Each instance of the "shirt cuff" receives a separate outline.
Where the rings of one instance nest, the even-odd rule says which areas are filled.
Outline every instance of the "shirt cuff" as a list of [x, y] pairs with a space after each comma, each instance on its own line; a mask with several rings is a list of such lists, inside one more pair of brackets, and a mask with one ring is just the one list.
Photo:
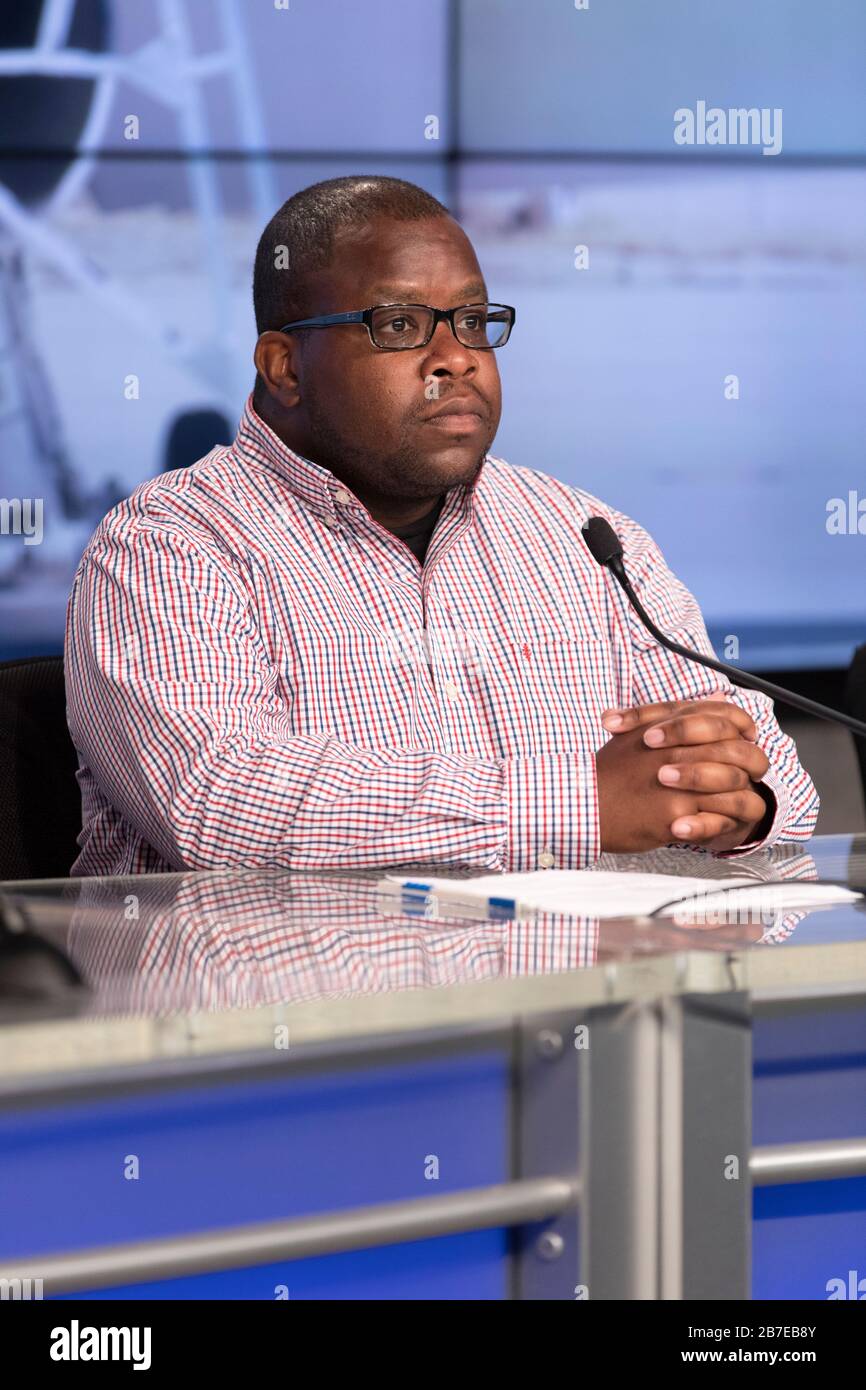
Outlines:
[[563, 752], [529, 757], [519, 757], [505, 761], [506, 810], [508, 827], [505, 851], [505, 871], [524, 872], [539, 869], [573, 869], [585, 867], [596, 860], [601, 852], [595, 755]]
[[790, 805], [790, 795], [787, 787], [776, 771], [770, 770], [761, 780], [763, 785], [769, 789], [775, 799], [775, 813], [769, 831], [763, 839], [747, 842], [731, 850], [720, 852], [716, 857], [731, 857], [742, 856], [766, 848], [778, 839], [787, 821]]

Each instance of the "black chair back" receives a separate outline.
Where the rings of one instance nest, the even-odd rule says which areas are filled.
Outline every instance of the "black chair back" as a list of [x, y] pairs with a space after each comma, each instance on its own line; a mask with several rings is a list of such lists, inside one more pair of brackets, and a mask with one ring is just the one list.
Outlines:
[[[847, 677], [845, 689], [845, 707], [848, 713], [862, 721], [866, 721], [866, 643], [856, 650]], [[864, 795], [866, 800], [866, 739], [854, 737], [854, 743], [859, 763]]]
[[29, 657], [0, 664], [0, 880], [66, 877], [78, 852], [76, 840], [81, 828], [81, 796], [76, 778], [77, 758], [66, 723], [66, 703], [62, 657]]

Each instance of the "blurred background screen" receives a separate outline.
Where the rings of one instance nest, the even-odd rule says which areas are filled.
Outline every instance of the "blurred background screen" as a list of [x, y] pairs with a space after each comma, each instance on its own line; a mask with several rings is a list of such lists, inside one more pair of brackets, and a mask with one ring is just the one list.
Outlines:
[[[866, 494], [866, 392], [862, 389], [866, 283], [866, 8], [862, 0], [619, 1], [580, 8], [565, 0], [32, 0], [0, 10], [0, 519], [11, 520], [10, 499], [43, 499], [42, 535], [0, 534], [0, 658], [61, 649], [67, 590], [84, 543], [104, 512], [144, 479], [193, 460], [231, 438], [253, 378], [252, 258], [260, 231], [278, 205], [300, 187], [344, 173], [390, 173], [422, 184], [450, 207], [474, 241], [491, 297], [518, 306], [515, 334], [500, 358], [505, 406], [494, 453], [589, 490], [646, 525], [701, 603], [718, 650], [763, 669], [843, 667], [866, 634], [866, 589], [857, 505]], [[783, 114], [783, 148], [676, 145], [673, 113], [703, 101], [718, 108], [778, 108]], [[834, 498], [846, 502], [847, 528], [828, 524]]]

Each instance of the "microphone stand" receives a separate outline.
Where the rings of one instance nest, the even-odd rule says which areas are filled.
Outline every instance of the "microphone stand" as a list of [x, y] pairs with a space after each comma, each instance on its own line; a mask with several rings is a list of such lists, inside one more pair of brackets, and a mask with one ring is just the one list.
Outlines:
[[589, 549], [598, 563], [611, 571], [643, 624], [661, 645], [672, 652], [728, 677], [734, 684], [758, 691], [809, 714], [844, 726], [857, 737], [866, 739], [866, 723], [847, 714], [831, 708], [781, 687], [748, 672], [690, 649], [668, 638], [651, 619], [631, 585], [624, 567], [622, 547], [615, 532], [603, 518], [593, 516], [582, 528]]

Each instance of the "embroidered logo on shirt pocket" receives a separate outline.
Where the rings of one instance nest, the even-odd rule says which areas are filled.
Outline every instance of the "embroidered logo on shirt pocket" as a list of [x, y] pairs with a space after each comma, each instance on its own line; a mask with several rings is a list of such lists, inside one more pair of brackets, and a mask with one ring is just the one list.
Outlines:
[[501, 756], [527, 756], [557, 751], [594, 751], [603, 741], [600, 719], [603, 709], [617, 704], [617, 678], [610, 644], [594, 638], [565, 636], [554, 633], [498, 642], [498, 655], [480, 680], [479, 698], [483, 695], [490, 734], [498, 745]]

